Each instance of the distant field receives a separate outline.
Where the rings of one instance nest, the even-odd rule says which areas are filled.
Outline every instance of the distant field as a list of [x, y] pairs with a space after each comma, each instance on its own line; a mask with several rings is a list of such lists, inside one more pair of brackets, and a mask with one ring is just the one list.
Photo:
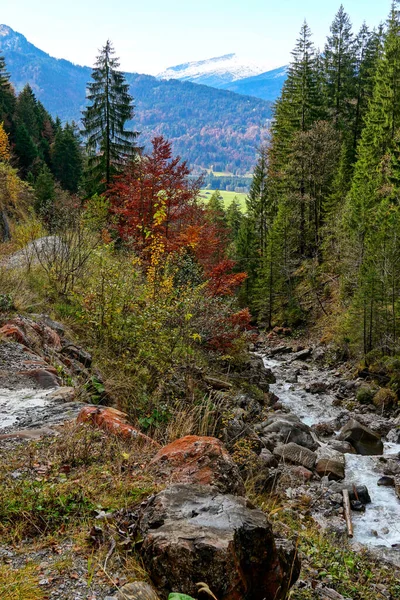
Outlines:
[[[237, 198], [243, 211], [246, 211], [246, 199], [247, 195], [244, 193], [240, 193], [229, 191], [219, 191], [224, 201], [225, 209], [229, 206], [235, 197]], [[215, 190], [201, 189], [199, 195], [207, 201], [212, 195]]]

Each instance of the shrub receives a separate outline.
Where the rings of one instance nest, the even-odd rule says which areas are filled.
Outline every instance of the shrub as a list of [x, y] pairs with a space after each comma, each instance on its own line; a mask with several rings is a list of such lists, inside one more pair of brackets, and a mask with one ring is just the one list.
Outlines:
[[373, 401], [374, 396], [376, 392], [376, 389], [374, 389], [369, 386], [362, 385], [358, 390], [356, 396], [357, 401], [361, 404], [371, 404]]
[[387, 408], [391, 407], [397, 403], [397, 396], [395, 392], [388, 388], [382, 388], [374, 395], [373, 400], [374, 405], [379, 408]]

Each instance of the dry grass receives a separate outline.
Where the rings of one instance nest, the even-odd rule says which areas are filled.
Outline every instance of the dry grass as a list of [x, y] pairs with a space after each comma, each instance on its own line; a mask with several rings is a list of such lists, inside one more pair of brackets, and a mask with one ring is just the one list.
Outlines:
[[7, 565], [0, 565], [0, 596], [1, 600], [40, 600], [44, 597], [44, 593], [38, 585], [38, 579], [36, 567], [32, 564], [28, 564], [28, 565], [17, 570], [12, 569]]

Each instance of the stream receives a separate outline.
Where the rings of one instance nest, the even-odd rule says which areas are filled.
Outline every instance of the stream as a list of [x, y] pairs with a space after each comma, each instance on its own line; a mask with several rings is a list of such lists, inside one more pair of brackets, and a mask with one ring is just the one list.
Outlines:
[[[378, 486], [377, 482], [382, 475], [383, 466], [379, 456], [365, 456], [354, 454], [345, 454], [345, 483], [367, 486], [372, 502], [366, 505], [365, 513], [352, 512], [354, 531], [353, 541], [371, 548], [380, 548], [391, 549], [391, 553], [397, 552], [400, 545], [400, 501], [397, 497], [394, 488]], [[309, 426], [329, 421], [343, 415], [344, 409], [333, 405], [334, 398], [329, 392], [317, 394], [308, 393], [304, 388], [313, 381], [329, 383], [335, 380], [334, 373], [309, 365], [304, 368], [304, 363], [292, 362], [290, 355], [285, 355], [279, 358], [263, 357], [265, 366], [271, 369], [276, 377], [276, 383], [270, 385], [270, 391], [277, 395], [282, 404]], [[385, 442], [384, 447], [384, 458], [397, 458], [400, 452], [400, 444]]]

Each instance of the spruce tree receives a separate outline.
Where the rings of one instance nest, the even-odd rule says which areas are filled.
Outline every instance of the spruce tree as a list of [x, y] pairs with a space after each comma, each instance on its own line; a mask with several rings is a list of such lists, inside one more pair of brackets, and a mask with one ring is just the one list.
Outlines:
[[349, 123], [354, 119], [354, 99], [356, 92], [356, 83], [355, 79], [356, 67], [356, 48], [352, 31], [352, 26], [349, 17], [344, 10], [343, 5], [341, 5], [337, 13], [331, 26], [331, 36], [328, 37], [324, 53], [326, 80], [326, 92], [328, 103], [328, 108], [333, 117], [335, 123], [338, 128], [344, 130]]
[[248, 214], [253, 219], [258, 240], [259, 253], [261, 257], [265, 254], [268, 236], [268, 231], [272, 221], [274, 211], [271, 205], [271, 200], [268, 191], [268, 171], [267, 150], [264, 146], [260, 151], [258, 160], [255, 168], [249, 193], [246, 201]]
[[92, 80], [87, 87], [89, 104], [83, 113], [84, 134], [86, 138], [86, 147], [88, 154], [88, 161], [87, 176], [90, 184], [94, 187], [94, 191], [100, 191], [110, 184], [112, 177], [122, 169], [128, 160], [134, 156], [136, 150], [135, 143], [138, 132], [126, 130], [126, 124], [133, 116], [133, 99], [129, 93], [129, 87], [122, 72], [118, 70], [119, 64], [118, 59], [114, 57], [115, 52], [111, 42], [107, 41], [101, 51], [91, 75]]
[[34, 205], [35, 212], [47, 225], [51, 232], [55, 226], [54, 218], [55, 214], [55, 205], [56, 195], [55, 184], [53, 176], [46, 164], [44, 163], [35, 183], [35, 195], [36, 197]]
[[38, 155], [37, 148], [24, 124], [17, 124], [15, 139], [15, 152], [22, 177], [27, 177], [34, 164], [34, 162]]
[[67, 123], [64, 128], [58, 128], [52, 150], [52, 169], [54, 174], [64, 189], [73, 193], [77, 193], [82, 175], [83, 167], [83, 158], [78, 135], [75, 126]]
[[226, 210], [226, 219], [227, 225], [231, 233], [231, 238], [234, 242], [237, 236], [244, 216], [241, 207], [240, 203], [236, 195]]
[[12, 118], [15, 108], [15, 101], [16, 101], [14, 92], [10, 82], [10, 77], [7, 71], [6, 65], [4, 57], [0, 55], [0, 122], [4, 122], [6, 131], [10, 131]]

